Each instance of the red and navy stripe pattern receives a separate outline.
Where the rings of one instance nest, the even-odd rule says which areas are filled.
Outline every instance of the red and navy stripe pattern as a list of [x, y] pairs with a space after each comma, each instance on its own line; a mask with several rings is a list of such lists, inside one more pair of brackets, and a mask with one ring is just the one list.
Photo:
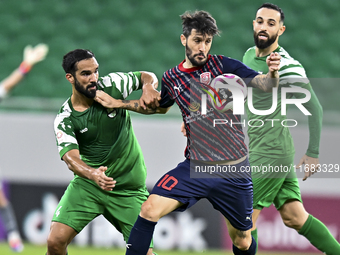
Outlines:
[[[195, 160], [208, 161], [236, 160], [247, 155], [247, 148], [244, 141], [244, 134], [242, 128], [242, 124], [236, 124], [241, 122], [241, 116], [237, 115], [222, 113], [215, 110], [209, 112], [206, 116], [202, 116], [199, 110], [191, 108], [192, 102], [201, 103], [201, 95], [205, 93], [202, 89], [204, 85], [200, 80], [201, 74], [209, 72], [212, 79], [217, 76], [224, 73], [232, 73], [237, 75], [242, 78], [252, 78], [259, 74], [239, 61], [219, 55], [210, 55], [205, 65], [197, 68], [185, 69], [183, 66], [184, 61], [177, 66], [167, 71], [163, 74], [161, 95], [162, 99], [160, 103], [161, 107], [170, 107], [175, 101], [180, 108], [187, 133], [187, 144], [185, 152], [186, 158]], [[226, 120], [228, 124], [218, 125], [214, 126], [214, 119], [221, 119]], [[213, 109], [208, 99], [207, 109]]]

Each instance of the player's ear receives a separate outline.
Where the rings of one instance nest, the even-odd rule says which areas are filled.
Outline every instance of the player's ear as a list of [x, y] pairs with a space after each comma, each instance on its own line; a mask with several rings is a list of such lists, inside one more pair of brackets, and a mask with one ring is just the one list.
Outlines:
[[183, 46], [186, 46], [186, 37], [182, 34], [181, 33], [180, 39]]
[[279, 36], [283, 34], [286, 28], [284, 25], [281, 25], [279, 31], [279, 35], [278, 33]]
[[74, 78], [72, 74], [70, 73], [66, 73], [66, 75], [65, 76], [68, 81], [72, 84], [74, 84]]

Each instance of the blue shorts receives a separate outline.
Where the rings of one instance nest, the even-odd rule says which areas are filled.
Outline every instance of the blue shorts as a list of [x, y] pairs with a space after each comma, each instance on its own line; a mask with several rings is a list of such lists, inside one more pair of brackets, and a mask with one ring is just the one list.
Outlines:
[[[199, 178], [192, 178], [190, 175], [190, 169], [194, 169], [191, 162], [187, 159], [178, 165], [178, 166], [161, 177], [154, 187], [151, 193], [174, 199], [184, 204], [175, 211], [184, 211], [193, 205], [202, 198], [208, 199], [215, 209], [221, 212], [229, 221], [233, 227], [239, 230], [244, 231], [251, 229], [252, 225], [251, 214], [252, 216], [253, 187], [250, 174], [243, 174], [244, 178], [230, 178], [214, 177], [208, 173], [207, 173]], [[234, 168], [239, 169], [249, 166], [248, 158], [242, 162], [233, 166]]]

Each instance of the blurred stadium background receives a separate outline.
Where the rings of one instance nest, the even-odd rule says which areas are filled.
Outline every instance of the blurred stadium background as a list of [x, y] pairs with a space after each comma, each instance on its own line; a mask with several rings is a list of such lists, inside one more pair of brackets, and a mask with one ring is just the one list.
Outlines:
[[[266, 1], [252, 0], [184, 0], [146, 0], [142, 1], [124, 0], [72, 0], [0, 0], [0, 66], [0, 81], [19, 65], [22, 59], [22, 50], [28, 44], [47, 43], [51, 49], [45, 61], [36, 65], [33, 70], [0, 106], [0, 165], [5, 187], [15, 209], [23, 236], [28, 243], [44, 245], [49, 228], [51, 216], [72, 175], [63, 162], [59, 159], [53, 132], [53, 119], [61, 105], [71, 93], [71, 87], [64, 77], [61, 61], [64, 54], [76, 48], [86, 48], [94, 52], [100, 65], [100, 75], [113, 71], [147, 70], [155, 72], [160, 80], [164, 71], [178, 64], [184, 57], [184, 49], [180, 43], [181, 23], [179, 16], [187, 10], [208, 10], [216, 20], [222, 34], [214, 40], [211, 53], [224, 55], [241, 60], [244, 52], [253, 45], [252, 22], [258, 7]], [[339, 129], [340, 119], [338, 86], [340, 55], [338, 44], [340, 35], [338, 31], [340, 0], [288, 0], [284, 1], [272, 0], [284, 10], [286, 30], [279, 42], [289, 53], [303, 64], [324, 109], [324, 127], [322, 135], [320, 160], [330, 168], [340, 167], [338, 145], [340, 141]], [[223, 226], [223, 220], [207, 202], [203, 201], [186, 213], [169, 215], [159, 223], [155, 235], [155, 245], [160, 249], [169, 250], [174, 249], [199, 251], [213, 249], [230, 249], [230, 241]], [[132, 114], [134, 128], [143, 150], [148, 170], [147, 184], [150, 188], [160, 176], [182, 160], [185, 142], [179, 131], [181, 120], [178, 109], [174, 108], [167, 116], [142, 116]], [[336, 238], [340, 240], [340, 221], [338, 215], [340, 203], [339, 173], [330, 175], [315, 176], [306, 182], [301, 183], [301, 189], [307, 210], [325, 222]], [[265, 210], [259, 224], [260, 251], [287, 251], [294, 255], [300, 252], [319, 253], [293, 231], [285, 229], [273, 207]], [[103, 219], [99, 218], [76, 238], [75, 245], [119, 248], [124, 246], [122, 239]], [[308, 135], [306, 120], [296, 109], [291, 109], [290, 116], [299, 120], [299, 125], [291, 129], [296, 145], [296, 163], [306, 150]], [[0, 238], [4, 239], [4, 234], [0, 224]], [[137, 92], [131, 98], [137, 98], [141, 95]]]

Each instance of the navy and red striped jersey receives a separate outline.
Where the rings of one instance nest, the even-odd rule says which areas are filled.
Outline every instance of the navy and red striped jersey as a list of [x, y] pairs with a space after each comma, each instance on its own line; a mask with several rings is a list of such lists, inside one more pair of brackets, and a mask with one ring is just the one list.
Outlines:
[[[187, 145], [185, 151], [185, 157], [189, 159], [205, 161], [211, 161], [236, 160], [247, 155], [247, 148], [244, 141], [244, 135], [241, 122], [241, 116], [214, 111], [211, 103], [207, 99], [207, 115], [202, 115], [198, 108], [201, 102], [201, 95], [206, 92], [202, 89], [205, 85], [210, 83], [213, 78], [224, 73], [232, 73], [244, 79], [246, 83], [259, 74], [239, 61], [220, 55], [209, 55], [207, 62], [203, 66], [187, 69], [183, 67], [184, 60], [177, 66], [167, 71], [163, 74], [162, 81], [161, 98], [160, 107], [166, 108], [172, 105], [176, 102], [180, 109], [187, 133]], [[229, 124], [219, 125], [214, 125], [214, 120], [225, 120]]]

